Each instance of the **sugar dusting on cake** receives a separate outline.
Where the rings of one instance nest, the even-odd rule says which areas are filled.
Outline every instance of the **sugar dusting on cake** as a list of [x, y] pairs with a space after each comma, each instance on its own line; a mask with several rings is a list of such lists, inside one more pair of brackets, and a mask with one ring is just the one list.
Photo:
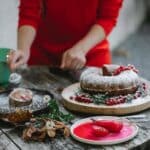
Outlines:
[[145, 97], [148, 93], [148, 91], [147, 84], [141, 81], [138, 75], [138, 70], [132, 65], [125, 66], [111, 65], [106, 65], [102, 68], [106, 68], [101, 72], [103, 73], [100, 73], [100, 68], [92, 67], [83, 72], [80, 78], [80, 88], [69, 98], [77, 102], [84, 103], [92, 103], [98, 105], [104, 104], [105, 105], [116, 105], [126, 103], [131, 103], [133, 99], [134, 100]]
[[[110, 92], [112, 91], [117, 93], [117, 91], [126, 91], [131, 89], [131, 91], [133, 87], [137, 87], [139, 84], [139, 77], [137, 73], [137, 71], [133, 66], [129, 65], [130, 66], [121, 66], [117, 68], [113, 73], [112, 71], [112, 76], [104, 76], [100, 74], [100, 68], [90, 68], [83, 72], [80, 78], [80, 84], [81, 88], [88, 91], [103, 92]], [[110, 71], [111, 65], [107, 65], [107, 67]], [[113, 66], [114, 68], [114, 65]]]

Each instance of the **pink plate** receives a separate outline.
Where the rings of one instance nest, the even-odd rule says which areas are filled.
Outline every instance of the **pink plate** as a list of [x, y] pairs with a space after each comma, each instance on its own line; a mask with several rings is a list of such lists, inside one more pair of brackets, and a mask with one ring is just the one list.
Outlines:
[[[116, 144], [120, 143], [125, 142], [133, 138], [137, 135], [138, 131], [138, 128], [136, 124], [135, 123], [131, 123], [130, 121], [126, 119], [122, 119], [118, 117], [104, 116], [99, 116], [95, 117], [91, 117], [83, 119], [80, 120], [74, 123], [71, 127], [71, 133], [72, 137], [81, 142], [96, 145], [109, 145]], [[121, 120], [123, 123], [123, 127], [119, 133], [110, 133], [107, 135], [103, 137], [100, 137], [94, 136], [91, 130], [90, 124], [92, 123], [92, 119], [97, 120]]]

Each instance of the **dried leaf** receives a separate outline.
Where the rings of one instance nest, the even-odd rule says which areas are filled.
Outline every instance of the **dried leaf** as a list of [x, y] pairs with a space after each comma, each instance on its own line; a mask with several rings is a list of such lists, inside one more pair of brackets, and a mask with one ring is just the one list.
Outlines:
[[65, 127], [64, 131], [64, 135], [66, 138], [70, 136], [70, 131], [68, 127]]
[[55, 127], [58, 131], [58, 129], [62, 129], [66, 126], [62, 125], [55, 125]]
[[37, 141], [41, 141], [40, 142], [44, 140], [46, 137], [46, 132], [37, 132], [37, 134], [33, 135], [31, 140]]
[[49, 130], [47, 130], [47, 133], [50, 138], [51, 138], [55, 137], [56, 133], [57, 132], [53, 129]]
[[27, 137], [27, 133], [28, 129], [24, 129], [22, 136], [23, 139], [28, 141], [30, 139], [28, 135]]
[[31, 127], [28, 128], [23, 131], [23, 137], [22, 135], [23, 139], [27, 140], [31, 138], [33, 133], [37, 132], [36, 131], [36, 128], [35, 128], [31, 126]]
[[28, 140], [42, 141], [44, 140], [46, 136], [46, 132], [41, 129], [36, 129], [36, 128], [32, 126], [28, 128], [23, 131], [23, 136], [21, 137], [25, 140], [30, 141]]
[[50, 120], [49, 119], [46, 123], [46, 129], [49, 130], [55, 128], [55, 124], [54, 121]]
[[68, 137], [70, 134], [69, 128], [63, 123], [55, 120], [49, 119], [35, 119], [37, 120], [31, 119], [32, 121], [28, 127], [23, 131], [23, 136], [22, 136], [24, 140], [29, 140], [27, 141], [31, 140], [42, 141], [46, 138], [46, 135], [51, 138], [55, 137], [57, 133], [63, 133], [65, 137]]
[[65, 126], [65, 124], [64, 123], [59, 121], [55, 121], [56, 126], [57, 125], [60, 125]]

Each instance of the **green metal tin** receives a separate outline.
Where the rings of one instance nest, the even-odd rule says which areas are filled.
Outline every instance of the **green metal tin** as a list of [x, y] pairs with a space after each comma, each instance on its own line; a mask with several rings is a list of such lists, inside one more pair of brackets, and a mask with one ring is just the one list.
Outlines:
[[7, 86], [9, 81], [9, 77], [11, 72], [7, 63], [7, 55], [9, 54], [10, 50], [9, 48], [0, 48], [0, 86]]

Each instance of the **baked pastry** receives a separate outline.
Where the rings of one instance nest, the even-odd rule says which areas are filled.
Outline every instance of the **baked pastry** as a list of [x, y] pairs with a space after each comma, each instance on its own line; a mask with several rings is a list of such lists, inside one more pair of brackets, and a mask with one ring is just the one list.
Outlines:
[[32, 102], [33, 95], [32, 91], [27, 89], [21, 88], [17, 88], [15, 89], [10, 93], [9, 97], [9, 101], [10, 105], [14, 106], [15, 107], [23, 106], [30, 105]]
[[32, 116], [32, 112], [29, 110], [16, 109], [16, 111], [8, 114], [7, 113], [6, 118], [7, 118], [9, 122], [14, 123], [19, 123], [27, 121], [29, 121]]
[[126, 66], [112, 65], [104, 65], [102, 68], [102, 69], [94, 67], [89, 68], [82, 73], [80, 79], [80, 87], [84, 90], [88, 91], [89, 92], [94, 92], [107, 93], [113, 95], [117, 95], [133, 93], [136, 91], [139, 85], [139, 77], [137, 73], [137, 70], [131, 65]]

